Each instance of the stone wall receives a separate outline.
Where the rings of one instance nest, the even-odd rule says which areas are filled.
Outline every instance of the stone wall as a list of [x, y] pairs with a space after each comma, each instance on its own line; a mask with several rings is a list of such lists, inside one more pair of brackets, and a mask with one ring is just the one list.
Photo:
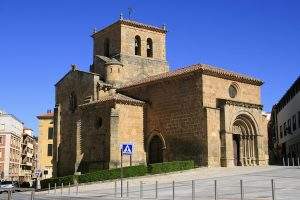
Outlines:
[[[96, 91], [96, 86], [95, 82], [99, 81], [99, 77], [93, 74], [76, 70], [72, 70], [61, 81], [56, 84], [56, 97], [55, 122], [55, 135], [57, 142], [54, 143], [56, 150], [57, 155], [54, 156], [55, 162], [59, 162], [53, 167], [56, 167], [58, 171], [54, 170], [56, 175], [61, 176], [59, 175], [73, 174], [75, 170], [76, 156], [76, 138], [77, 122], [79, 117], [78, 109], [78, 105], [84, 103], [86, 97], [94, 98]], [[72, 92], [75, 96], [76, 102], [77, 107], [73, 110], [70, 109], [70, 99]]]
[[[230, 99], [235, 100], [233, 101], [247, 102], [255, 104], [261, 104], [260, 90], [260, 86], [238, 82], [227, 79], [220, 78], [203, 74], [202, 76], [203, 88], [203, 106], [206, 107], [211, 107], [216, 108], [217, 106], [217, 99]], [[238, 91], [237, 96], [233, 99], [229, 96], [229, 87], [233, 82], [237, 87]]]
[[[120, 148], [121, 144], [126, 143], [130, 143], [134, 144], [134, 152], [132, 156], [131, 161], [132, 165], [142, 164], [146, 164], [146, 156], [144, 146], [144, 134], [143, 123], [144, 119], [143, 114], [143, 106], [132, 105], [120, 104], [116, 104], [115, 110], [118, 114], [118, 135], [116, 145], [111, 145], [111, 159], [112, 165], [115, 160], [119, 161], [120, 155]], [[130, 156], [125, 156], [124, 154], [123, 160], [124, 166], [130, 166]]]
[[145, 146], [146, 151], [148, 151], [150, 137], [157, 133], [162, 136], [166, 143], [166, 149], [164, 150], [163, 161], [184, 160], [192, 159], [198, 164], [204, 165], [207, 157], [207, 137], [205, 133], [203, 118], [203, 111], [201, 106], [202, 102], [200, 76], [196, 74], [191, 74], [190, 76], [186, 76], [175, 79], [162, 81], [153, 83], [143, 87], [129, 88], [119, 91], [130, 96], [148, 102], [144, 112]]
[[206, 129], [205, 132], [207, 135], [207, 166], [220, 166], [221, 149], [220, 130], [220, 109], [206, 107], [204, 110], [205, 110], [205, 119], [204, 121]]
[[[77, 144], [77, 162], [76, 164], [78, 171], [83, 172], [102, 169], [120, 167], [120, 148], [122, 143], [130, 143], [134, 144], [134, 153], [131, 159], [131, 164], [134, 165], [145, 163], [145, 153], [143, 143], [143, 107], [133, 105], [121, 104], [110, 102], [96, 102], [89, 105], [80, 106], [80, 128]], [[130, 166], [130, 156], [124, 156], [123, 162], [125, 166]]]
[[77, 150], [76, 155], [76, 162], [77, 170], [81, 172], [85, 172], [90, 171], [96, 169], [107, 169], [109, 165], [110, 157], [110, 115], [111, 109], [109, 108], [113, 105], [107, 104], [93, 104], [85, 106], [80, 106], [80, 115], [77, 122], [78, 126], [76, 146]]
[[169, 71], [169, 69], [167, 61], [154, 59], [150, 58], [146, 58], [138, 56], [132, 55], [125, 55], [121, 54], [119, 60], [122, 62], [123, 66], [121, 73], [122, 73], [122, 82], [126, 84], [127, 83], [131, 81], [134, 81], [145, 78], [145, 77], [160, 74]]
[[105, 40], [109, 39], [109, 52], [111, 56], [114, 56], [120, 54], [121, 42], [121, 33], [120, 24], [116, 24], [116, 25], [108, 27], [102, 31], [98, 32], [97, 33], [93, 35], [93, 56], [100, 55], [104, 56], [105, 54], [105, 50], [104, 44], [105, 46]]
[[166, 43], [165, 45], [166, 38], [166, 34], [164, 33], [159, 32], [140, 28], [123, 24], [121, 26], [121, 49], [120, 53], [124, 55], [135, 55], [135, 36], [140, 36], [141, 40], [141, 57], [147, 58], [147, 38], [151, 38], [153, 42], [153, 56], [152, 58], [156, 60], [161, 60], [165, 61], [166, 59]]

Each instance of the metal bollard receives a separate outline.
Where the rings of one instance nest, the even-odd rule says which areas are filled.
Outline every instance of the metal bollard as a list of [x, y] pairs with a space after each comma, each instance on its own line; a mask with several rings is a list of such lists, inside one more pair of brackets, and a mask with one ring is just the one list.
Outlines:
[[12, 191], [9, 189], [7, 192], [8, 196], [8, 200], [12, 200]]
[[63, 193], [63, 183], [61, 183], [61, 197]]
[[244, 181], [240, 180], [240, 186], [241, 200], [245, 199], [244, 198], [244, 193], [243, 186], [243, 182]]
[[129, 195], [129, 182], [128, 180], [126, 185], [127, 187], [126, 192], [127, 190], [127, 195], [126, 195], [128, 199]]
[[76, 195], [78, 195], [79, 190], [78, 186], [78, 182], [76, 185]]
[[55, 182], [54, 189], [55, 195], [56, 193], [56, 184]]
[[51, 190], [50, 184], [49, 182], [48, 187], [48, 194], [50, 194], [50, 188]]
[[192, 180], [192, 200], [195, 200], [195, 182], [196, 181]]
[[115, 184], [114, 189], [114, 196], [116, 199], [117, 195], [117, 181], [115, 181], [115, 182], [114, 186]]
[[143, 183], [144, 182], [140, 181], [140, 199], [143, 199]]
[[272, 195], [272, 200], [275, 200], [275, 183], [273, 179], [271, 179], [271, 183]]
[[283, 166], [285, 166], [285, 158], [283, 156], [282, 161], [283, 159]]
[[289, 156], [287, 159], [287, 166], [289, 166]]
[[69, 181], [68, 190], [68, 195], [70, 195], [70, 183]]
[[297, 163], [299, 167], [299, 157], [297, 157]]
[[155, 184], [155, 199], [158, 199], [158, 181], [156, 181]]
[[293, 166], [295, 166], [294, 158], [295, 159], [293, 156], [292, 161]]
[[35, 196], [34, 198], [35, 194], [35, 191], [33, 189], [31, 192], [31, 200], [34, 200]]
[[217, 193], [217, 180], [214, 180], [214, 190], [215, 200], [219, 199], [218, 198]]
[[173, 180], [172, 185], [172, 199], [174, 200], [175, 198], [175, 182]]

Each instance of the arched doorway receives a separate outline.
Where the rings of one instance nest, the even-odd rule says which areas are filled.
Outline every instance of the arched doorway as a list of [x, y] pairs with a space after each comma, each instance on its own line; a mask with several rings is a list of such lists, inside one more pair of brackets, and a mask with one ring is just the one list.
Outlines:
[[233, 124], [232, 130], [233, 136], [232, 134], [233, 152], [234, 165], [238, 166], [239, 165], [245, 166], [254, 165], [258, 164], [257, 133], [254, 122], [253, 121], [250, 117], [244, 114], [237, 116]]
[[149, 145], [149, 164], [156, 163], [162, 163], [163, 161], [163, 151], [164, 147], [163, 143], [158, 135], [156, 135], [152, 137]]

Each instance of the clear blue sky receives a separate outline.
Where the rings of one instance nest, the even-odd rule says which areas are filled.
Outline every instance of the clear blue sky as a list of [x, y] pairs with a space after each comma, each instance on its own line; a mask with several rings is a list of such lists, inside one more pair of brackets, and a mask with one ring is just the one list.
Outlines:
[[109, 1], [89, 0], [0, 0], [0, 108], [15, 115], [23, 121], [27, 126], [37, 130], [37, 120], [35, 116], [54, 106], [54, 85], [70, 68], [70, 64], [75, 63], [83, 70], [87, 70], [92, 61], [92, 41], [90, 35], [94, 27], [99, 29], [117, 20], [121, 12], [128, 16], [128, 7], [134, 7], [133, 18], [134, 20], [159, 26], [165, 23], [169, 31], [167, 38], [167, 58], [172, 69], [182, 66], [197, 63], [204, 63], [211, 64], [259, 78], [265, 81], [262, 92], [262, 98], [265, 110], [270, 111], [273, 104], [279, 99], [300, 73], [300, 1], [294, 0], [271, 1], [259, 0], [215, 0], [173, 1], [153, 0], [149, 1], [133, 0], [113, 0]]

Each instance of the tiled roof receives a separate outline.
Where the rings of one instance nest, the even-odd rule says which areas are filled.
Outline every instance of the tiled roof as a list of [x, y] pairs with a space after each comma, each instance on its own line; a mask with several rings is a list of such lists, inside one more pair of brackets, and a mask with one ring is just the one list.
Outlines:
[[116, 94], [108, 96], [100, 100], [92, 101], [91, 102], [79, 105], [80, 106], [85, 106], [100, 103], [109, 102], [113, 101], [117, 103], [131, 104], [138, 105], [143, 105], [144, 103], [144, 102], [127, 96], [117, 93]]
[[53, 112], [49, 113], [45, 113], [37, 116], [38, 119], [49, 119], [53, 118], [54, 114]]
[[152, 76], [147, 77], [143, 79], [131, 82], [119, 88], [119, 90], [126, 89], [124, 88], [136, 87], [142, 85], [149, 84], [158, 81], [162, 81], [167, 79], [181, 76], [189, 73], [198, 72], [209, 75], [226, 79], [243, 82], [246, 83], [257, 85], [263, 85], [263, 81], [244, 75], [229, 71], [206, 64], [197, 64], [186, 67], [177, 70], [164, 73]]
[[146, 29], [163, 33], [165, 33], [168, 31], [165, 28], [161, 27], [162, 28], [154, 26], [138, 22], [130, 20], [123, 19], [119, 19], [119, 20], [112, 24], [108, 26], [101, 29], [102, 30], [97, 31], [92, 34], [92, 37], [98, 33], [102, 32], [116, 25], [123, 24], [136, 27], [138, 28], [142, 28]]
[[160, 32], [166, 33], [167, 31], [167, 30], [163, 28], [150, 25], [134, 21], [130, 20], [126, 20], [124, 19], [122, 20], [118, 20], [123, 24], [134, 26], [140, 28], [144, 28]]

